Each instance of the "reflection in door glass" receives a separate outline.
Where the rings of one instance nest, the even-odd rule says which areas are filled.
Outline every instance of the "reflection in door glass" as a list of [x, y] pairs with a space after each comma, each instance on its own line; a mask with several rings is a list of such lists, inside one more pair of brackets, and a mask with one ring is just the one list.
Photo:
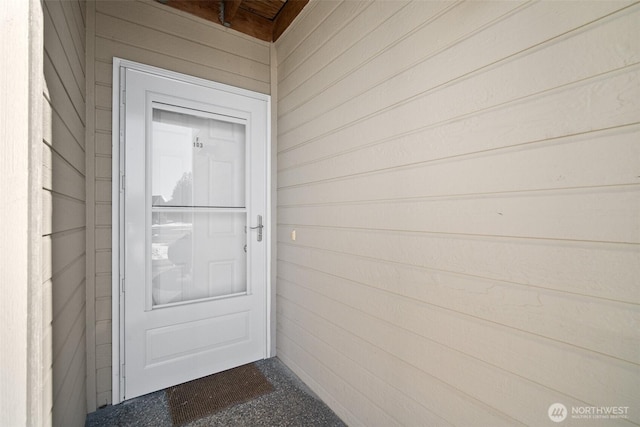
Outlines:
[[157, 305], [236, 294], [246, 292], [246, 254], [244, 248], [246, 244], [245, 223], [246, 213], [194, 212], [153, 212], [151, 260], [152, 264], [153, 304]]
[[151, 159], [152, 165], [152, 193], [154, 206], [192, 207], [245, 207], [245, 126], [241, 124], [158, 109], [154, 109], [153, 114]]
[[150, 144], [151, 166], [151, 268], [152, 272], [151, 293], [153, 306], [236, 294], [246, 292], [246, 220], [245, 195], [245, 128], [242, 124], [177, 112], [154, 109]]

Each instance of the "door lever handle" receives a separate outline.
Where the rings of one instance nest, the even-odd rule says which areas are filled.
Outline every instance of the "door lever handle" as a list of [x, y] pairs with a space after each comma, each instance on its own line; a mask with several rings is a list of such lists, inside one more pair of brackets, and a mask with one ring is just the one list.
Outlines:
[[262, 221], [262, 216], [260, 215], [257, 216], [258, 225], [254, 227], [248, 227], [251, 229], [257, 229], [258, 231], [257, 237], [257, 241], [260, 242], [262, 241], [263, 229], [264, 227]]

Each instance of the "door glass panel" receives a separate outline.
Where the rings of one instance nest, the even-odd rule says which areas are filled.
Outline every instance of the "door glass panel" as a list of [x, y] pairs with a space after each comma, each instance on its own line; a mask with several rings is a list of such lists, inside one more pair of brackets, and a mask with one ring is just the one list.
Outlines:
[[153, 112], [151, 156], [153, 206], [194, 207], [245, 207], [245, 124], [231, 122], [155, 108]]
[[236, 294], [246, 292], [246, 254], [244, 250], [246, 239], [244, 228], [246, 221], [246, 213], [198, 212], [186, 212], [159, 210], [154, 209], [152, 214], [153, 218], [151, 251], [152, 273], [152, 291], [153, 305], [159, 305]]
[[246, 220], [245, 195], [245, 124], [181, 112], [169, 111], [155, 108], [152, 115], [150, 150], [151, 163], [150, 184], [151, 192], [151, 298], [154, 306], [237, 294], [246, 292]]

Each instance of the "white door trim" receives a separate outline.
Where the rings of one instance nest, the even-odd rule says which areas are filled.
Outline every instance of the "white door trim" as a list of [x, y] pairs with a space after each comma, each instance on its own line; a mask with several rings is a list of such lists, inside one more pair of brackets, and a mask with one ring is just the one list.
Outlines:
[[[120, 107], [123, 99], [121, 85], [124, 69], [133, 69], [177, 80], [260, 100], [266, 102], [267, 127], [266, 144], [266, 186], [267, 204], [265, 213], [268, 217], [271, 211], [271, 97], [267, 95], [155, 67], [113, 57], [112, 124], [112, 404], [123, 402], [123, 376], [120, 368], [122, 359], [124, 361], [123, 332], [124, 324], [122, 316], [123, 295], [121, 278], [123, 274], [123, 255], [120, 250], [122, 241], [121, 219], [123, 214], [122, 191], [122, 178], [124, 170], [121, 141], [124, 137], [121, 127], [123, 115]], [[272, 221], [267, 217], [265, 234], [267, 258], [266, 267], [266, 323], [266, 357], [272, 357], [272, 338], [271, 321], [272, 310], [271, 275], [271, 249]]]

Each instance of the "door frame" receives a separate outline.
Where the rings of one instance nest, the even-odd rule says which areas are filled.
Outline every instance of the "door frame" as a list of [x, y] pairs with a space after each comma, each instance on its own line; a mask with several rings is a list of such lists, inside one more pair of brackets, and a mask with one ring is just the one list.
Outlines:
[[264, 236], [266, 248], [266, 257], [265, 322], [266, 328], [265, 353], [269, 358], [274, 356], [271, 318], [273, 305], [271, 274], [272, 229], [275, 225], [270, 216], [272, 212], [272, 191], [271, 112], [271, 96], [264, 94], [151, 66], [120, 58], [113, 57], [112, 113], [112, 280], [112, 405], [123, 402], [124, 377], [121, 371], [122, 362], [124, 358], [124, 298], [122, 278], [124, 274], [124, 255], [121, 250], [123, 239], [122, 219], [124, 215], [123, 193], [121, 189], [124, 183], [124, 157], [122, 153], [124, 149], [124, 112], [121, 108], [124, 95], [121, 85], [125, 69], [130, 69], [153, 74], [172, 79], [259, 100], [265, 102], [265, 112], [267, 122], [265, 180], [266, 190], [265, 229]]

